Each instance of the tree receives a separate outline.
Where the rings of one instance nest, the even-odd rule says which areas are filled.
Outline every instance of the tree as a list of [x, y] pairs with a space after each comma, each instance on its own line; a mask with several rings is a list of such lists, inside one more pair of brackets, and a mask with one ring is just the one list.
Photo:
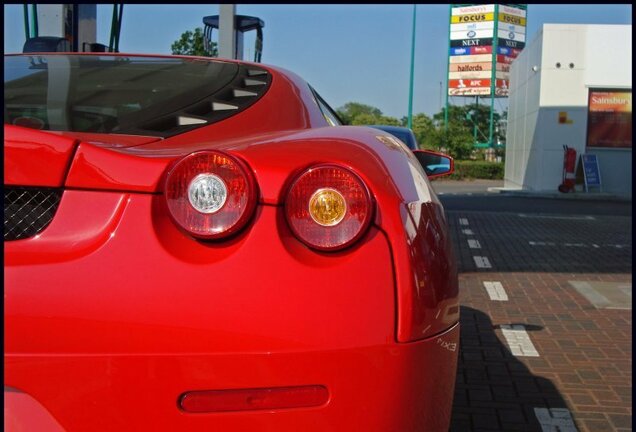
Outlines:
[[[470, 121], [467, 117], [468, 113], [473, 107], [449, 105], [448, 110], [448, 128], [445, 129], [444, 119], [445, 117], [443, 109], [432, 117], [437, 126], [437, 138], [441, 144], [440, 148], [445, 149], [454, 159], [468, 159], [470, 156], [474, 147], [474, 124], [472, 120], [476, 116], [471, 116]], [[480, 122], [476, 120], [478, 127]]]
[[382, 125], [397, 126], [401, 126], [400, 122], [397, 118], [388, 116], [380, 115], [382, 116], [380, 116], [376, 118], [376, 122], [374, 124]]
[[[423, 113], [414, 114], [412, 121], [412, 129], [421, 148], [443, 151], [458, 159], [468, 159], [475, 153], [475, 131], [477, 135], [477, 142], [487, 142], [489, 137], [490, 108], [485, 104], [460, 106], [450, 105], [448, 115], [448, 129], [445, 128], [444, 119], [444, 109], [430, 117]], [[347, 125], [390, 125], [407, 127], [407, 117], [403, 117], [399, 120], [393, 117], [384, 116], [379, 108], [356, 102], [349, 102], [337, 110], [339, 115]], [[493, 142], [505, 141], [505, 119], [508, 113], [504, 110], [503, 114], [495, 112], [493, 116], [494, 127], [493, 132]], [[495, 148], [496, 156], [503, 156], [504, 149], [500, 146]]]
[[[432, 149], [436, 150], [440, 149], [442, 143], [439, 140], [439, 135], [435, 128], [433, 121], [430, 117], [423, 113], [418, 113], [412, 117], [412, 130], [415, 135], [420, 148], [427, 149]], [[407, 126], [407, 119], [405, 116], [402, 120], [404, 126]]]
[[345, 124], [354, 125], [385, 125], [400, 126], [400, 123], [398, 119], [393, 117], [383, 115], [382, 111], [375, 107], [357, 102], [349, 102], [337, 110], [338, 114]]
[[[371, 118], [382, 116], [382, 112], [377, 108], [365, 104], [354, 102], [347, 102], [344, 106], [337, 109], [338, 114], [344, 122], [346, 124], [353, 124], [354, 119], [359, 116], [365, 114], [371, 116]], [[354, 124], [365, 124], [360, 122]]]
[[172, 54], [184, 55], [203, 56], [217, 57], [218, 55], [217, 47], [215, 42], [211, 42], [211, 51], [206, 50], [204, 46], [204, 37], [202, 28], [198, 27], [193, 31], [187, 31], [182, 34], [180, 38], [171, 45]]

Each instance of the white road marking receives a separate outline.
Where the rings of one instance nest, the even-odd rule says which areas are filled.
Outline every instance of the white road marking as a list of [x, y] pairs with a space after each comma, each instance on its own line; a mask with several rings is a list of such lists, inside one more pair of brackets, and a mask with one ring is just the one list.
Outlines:
[[491, 300], [496, 301], [508, 301], [508, 297], [501, 282], [497, 281], [483, 281], [483, 284], [486, 289]]
[[552, 219], [556, 219], [579, 220], [595, 220], [595, 218], [591, 216], [564, 216], [542, 215], [534, 215], [522, 214], [518, 214], [519, 217], [526, 218], [531, 218]]
[[474, 235], [473, 231], [469, 229], [465, 229], [461, 231], [463, 232], [461, 233], [468, 235]]
[[625, 286], [619, 287], [619, 291], [620, 290], [626, 295], [631, 298], [632, 296], [632, 288], [630, 284], [629, 286]]
[[563, 432], [577, 432], [577, 430], [569, 410], [565, 408], [534, 408], [534, 411], [543, 432], [552, 432], [556, 431]]
[[586, 248], [591, 247], [595, 248], [606, 247], [610, 247], [619, 249], [632, 247], [631, 245], [625, 244], [607, 244], [601, 245], [595, 244], [573, 243], [558, 243], [552, 242], [532, 241], [528, 241], [529, 245], [534, 246], [547, 246], [570, 247], [579, 247]]
[[541, 242], [529, 241], [528, 243], [533, 246], [556, 246], [556, 243], [552, 242]]
[[481, 247], [481, 246], [478, 240], [472, 239], [468, 239], [467, 241], [470, 249], [480, 249]]
[[536, 350], [530, 338], [523, 325], [501, 325], [500, 327], [507, 342], [510, 350], [513, 355], [519, 357], [539, 357], [539, 354]]
[[459, 218], [459, 224], [462, 225], [468, 225], [468, 219], [466, 218]]
[[490, 260], [486, 257], [478, 256], [473, 256], [475, 263], [478, 268], [492, 268], [492, 266], [489, 261]]

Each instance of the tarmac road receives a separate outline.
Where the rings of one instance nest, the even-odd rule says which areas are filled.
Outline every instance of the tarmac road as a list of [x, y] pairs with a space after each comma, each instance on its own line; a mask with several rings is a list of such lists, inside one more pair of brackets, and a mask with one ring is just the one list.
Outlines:
[[487, 192], [490, 182], [468, 182], [434, 181], [433, 185], [445, 209], [460, 272], [461, 334], [460, 353], [451, 427], [455, 431], [631, 431], [632, 413], [631, 295], [632, 251], [631, 202], [580, 197], [523, 197]]

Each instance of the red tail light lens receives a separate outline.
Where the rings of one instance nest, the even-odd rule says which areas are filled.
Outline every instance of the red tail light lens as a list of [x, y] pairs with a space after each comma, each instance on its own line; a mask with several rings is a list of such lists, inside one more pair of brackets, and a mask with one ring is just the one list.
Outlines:
[[247, 165], [236, 157], [217, 151], [202, 151], [189, 154], [174, 165], [166, 177], [165, 196], [170, 214], [177, 224], [193, 236], [206, 239], [223, 238], [236, 232], [244, 226], [253, 214], [257, 199], [256, 183]]
[[334, 165], [319, 165], [306, 170], [293, 182], [288, 193], [285, 205], [286, 217], [291, 229], [298, 238], [310, 247], [321, 250], [338, 250], [350, 245], [363, 235], [370, 223], [373, 212], [373, 203], [370, 193], [364, 182], [353, 171]]

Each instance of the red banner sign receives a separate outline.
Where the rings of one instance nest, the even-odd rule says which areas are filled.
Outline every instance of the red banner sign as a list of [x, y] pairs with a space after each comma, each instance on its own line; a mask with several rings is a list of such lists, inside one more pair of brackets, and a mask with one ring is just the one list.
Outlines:
[[470, 88], [491, 87], [491, 79], [450, 79], [449, 82], [449, 88]]
[[509, 64], [513, 62], [516, 59], [513, 57], [511, 57], [503, 55], [497, 55], [496, 58], [497, 63], [505, 63]]
[[474, 47], [470, 47], [470, 53], [471, 55], [484, 54], [491, 54], [492, 52], [492, 46], [472, 46]]

